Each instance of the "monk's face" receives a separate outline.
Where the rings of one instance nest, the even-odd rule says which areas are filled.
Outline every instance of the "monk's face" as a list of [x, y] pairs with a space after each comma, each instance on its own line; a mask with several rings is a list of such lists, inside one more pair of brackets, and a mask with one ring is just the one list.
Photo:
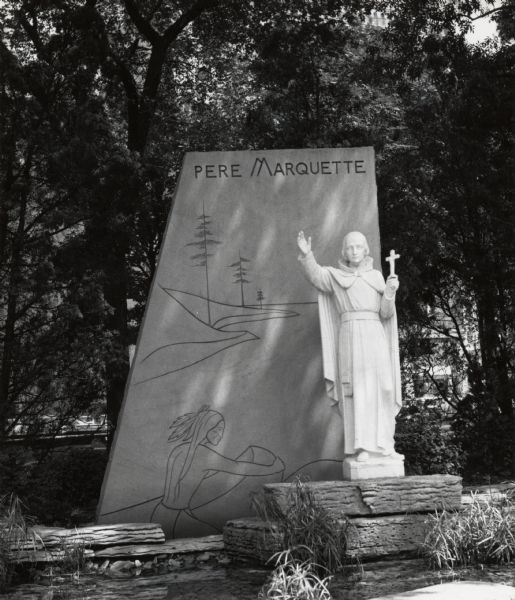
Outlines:
[[356, 267], [359, 266], [366, 256], [367, 252], [366, 240], [362, 234], [358, 233], [352, 233], [347, 236], [344, 252], [344, 257], [349, 263], [351, 265]]

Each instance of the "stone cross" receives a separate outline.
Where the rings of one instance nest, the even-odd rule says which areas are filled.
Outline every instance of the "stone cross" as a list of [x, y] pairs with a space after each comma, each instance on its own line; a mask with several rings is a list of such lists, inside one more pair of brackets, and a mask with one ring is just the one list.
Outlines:
[[392, 248], [389, 255], [385, 260], [390, 263], [390, 276], [395, 275], [395, 260], [401, 257], [400, 256], [400, 255], [395, 253], [395, 252]]

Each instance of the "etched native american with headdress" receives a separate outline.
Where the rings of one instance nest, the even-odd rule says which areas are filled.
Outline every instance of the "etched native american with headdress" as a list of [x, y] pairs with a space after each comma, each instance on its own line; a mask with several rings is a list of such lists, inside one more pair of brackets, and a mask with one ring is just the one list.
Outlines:
[[203, 520], [200, 509], [210, 504], [231, 491], [247, 476], [265, 476], [283, 472], [284, 464], [282, 460], [267, 449], [257, 446], [250, 446], [234, 460], [218, 452], [213, 448], [220, 444], [225, 432], [225, 421], [223, 415], [205, 405], [196, 412], [187, 413], [174, 420], [170, 427], [168, 441], [173, 447], [168, 457], [163, 497], [153, 511], [151, 521], [161, 523], [166, 533], [177, 534], [178, 528], [193, 530], [196, 521], [201, 531], [206, 532], [206, 528], [217, 531], [212, 524]]

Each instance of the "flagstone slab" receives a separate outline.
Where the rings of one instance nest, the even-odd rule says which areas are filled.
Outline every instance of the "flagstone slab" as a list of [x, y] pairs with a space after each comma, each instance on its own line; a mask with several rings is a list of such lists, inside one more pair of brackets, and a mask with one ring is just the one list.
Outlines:
[[[8, 560], [14, 563], [58, 563], [64, 560], [70, 559], [70, 554], [65, 550], [58, 550], [54, 549], [44, 550], [39, 549], [37, 550], [24, 550], [12, 553], [8, 558]], [[93, 558], [95, 553], [92, 549], [84, 548], [81, 551], [83, 557], [87, 559]]]
[[371, 600], [474, 600], [515, 600], [515, 587], [502, 584], [486, 582], [466, 581], [460, 581], [441, 584], [404, 592], [375, 597]]
[[[409, 512], [427, 512], [444, 508], [450, 510], [460, 509], [461, 503], [461, 477], [449, 475], [432, 475], [428, 476], [413, 476], [398, 478], [385, 478], [356, 481], [340, 481], [306, 482], [301, 485], [312, 492], [317, 502], [331, 514], [337, 516], [344, 515], [349, 516], [391, 514]], [[289, 498], [295, 487], [287, 483], [279, 483], [264, 485], [265, 497], [273, 498], [284, 512], [287, 508]]]
[[39, 526], [32, 528], [37, 538], [45, 548], [53, 548], [61, 546], [68, 546], [83, 542], [87, 547], [97, 547], [127, 544], [163, 543], [166, 538], [160, 525], [152, 523], [124, 523], [109, 525], [99, 525], [70, 529]]
[[223, 551], [224, 547], [223, 539], [222, 535], [215, 535], [199, 538], [194, 538], [171, 540], [157, 544], [137, 544], [131, 545], [115, 546], [95, 551], [95, 558], [135, 557], [140, 556], [177, 555], [206, 552], [218, 552]]

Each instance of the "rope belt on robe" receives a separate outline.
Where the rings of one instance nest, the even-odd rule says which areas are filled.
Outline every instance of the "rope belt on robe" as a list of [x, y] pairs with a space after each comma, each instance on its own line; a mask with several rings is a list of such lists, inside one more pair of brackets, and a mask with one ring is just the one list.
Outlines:
[[358, 320], [373, 320], [380, 321], [380, 317], [378, 312], [369, 310], [360, 310], [358, 311], [348, 311], [340, 314], [340, 319], [341, 323]]

